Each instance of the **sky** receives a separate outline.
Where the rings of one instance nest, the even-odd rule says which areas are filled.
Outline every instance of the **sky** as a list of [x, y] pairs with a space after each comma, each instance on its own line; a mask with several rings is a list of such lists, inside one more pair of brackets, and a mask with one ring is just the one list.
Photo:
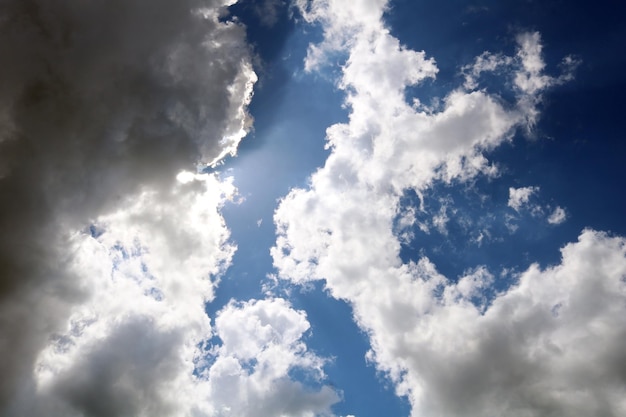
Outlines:
[[0, 2], [0, 344], [0, 415], [8, 417], [351, 417], [626, 416], [626, 211], [622, 91], [626, 91], [623, 7], [615, 1], [449, 0], [434, 2], [403, 0], [55, 0], [7, 0]]

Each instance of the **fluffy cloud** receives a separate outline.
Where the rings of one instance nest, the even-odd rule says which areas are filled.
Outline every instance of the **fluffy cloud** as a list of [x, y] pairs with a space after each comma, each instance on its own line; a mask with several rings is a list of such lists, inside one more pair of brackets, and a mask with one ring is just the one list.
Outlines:
[[567, 214], [565, 210], [561, 207], [557, 206], [554, 210], [548, 217], [547, 219], [548, 223], [556, 225], [563, 223], [567, 218]]
[[539, 187], [533, 186], [523, 187], [517, 188], [509, 187], [509, 195], [508, 206], [519, 212], [522, 208], [527, 206], [529, 202], [531, 196], [539, 191]]
[[[543, 205], [532, 203], [529, 200], [540, 191], [540, 187], [536, 186], [529, 186], [519, 188], [509, 187], [509, 197], [507, 205], [519, 213], [526, 210], [530, 212], [534, 216], [541, 217], [545, 217], [549, 224], [556, 225], [563, 223], [567, 218], [566, 210], [559, 206], [557, 206], [552, 212], [550, 205]], [[515, 226], [509, 223], [509, 227], [515, 228]]]
[[[515, 278], [515, 284], [496, 293], [493, 274], [481, 265], [454, 280], [443, 276], [427, 257], [404, 263], [400, 257], [401, 239], [407, 239], [407, 225], [416, 215], [401, 212], [400, 198], [409, 189], [423, 197], [436, 182], [467, 181], [479, 175], [497, 175], [497, 170], [487, 159], [486, 153], [511, 137], [516, 128], [530, 128], [537, 119], [543, 91], [568, 79], [569, 73], [556, 77], [545, 74], [539, 34], [527, 33], [517, 36], [518, 50], [513, 57], [486, 54], [465, 70], [470, 82], [444, 96], [441, 108], [428, 108], [415, 101], [410, 106], [405, 99], [405, 88], [438, 73], [434, 60], [400, 45], [384, 27], [381, 18], [386, 3], [352, 2], [352, 9], [333, 1], [306, 2], [305, 17], [322, 23], [326, 35], [321, 44], [310, 47], [307, 65], [312, 70], [329, 54], [339, 49], [348, 55], [340, 85], [346, 92], [346, 102], [351, 111], [348, 123], [333, 125], [326, 132], [331, 153], [324, 166], [311, 176], [309, 189], [294, 189], [282, 201], [275, 214], [278, 236], [272, 255], [280, 277], [298, 283], [323, 279], [331, 295], [351, 303], [357, 323], [371, 338], [370, 360], [396, 384], [397, 392], [410, 398], [413, 416], [462, 416], [507, 415], [519, 416], [619, 415], [625, 412], [623, 380], [624, 309], [625, 240], [589, 230], [582, 233], [578, 242], [565, 246], [561, 263], [543, 270], [535, 265]], [[506, 104], [479, 87], [480, 73], [497, 70], [513, 90], [514, 102]], [[535, 189], [512, 191], [512, 204], [522, 208]], [[443, 221], [442, 213], [434, 213], [433, 225]]]
[[580, 413], [593, 416], [620, 415], [626, 410], [623, 383], [626, 373], [622, 364], [625, 358], [622, 349], [626, 334], [621, 318], [625, 312], [626, 286], [622, 278], [626, 272], [625, 240], [589, 230], [581, 234], [578, 241], [563, 248], [561, 264], [542, 270], [535, 264], [517, 277], [517, 284], [488, 302], [476, 297], [493, 278], [485, 270], [479, 270], [453, 283], [440, 276], [432, 269], [421, 267], [405, 284], [413, 295], [421, 295], [422, 300], [414, 301], [398, 292], [390, 295], [396, 299], [398, 309], [382, 310], [383, 316], [374, 334], [372, 359], [394, 376], [400, 393], [408, 395], [414, 407], [413, 415], [483, 416], [490, 415], [566, 416]]
[[[440, 111], [406, 103], [404, 91], [407, 86], [436, 75], [437, 69], [433, 59], [425, 57], [425, 53], [408, 50], [389, 34], [380, 21], [384, 8], [379, 6], [376, 22], [370, 16], [376, 9], [369, 7], [366, 14], [347, 21], [344, 32], [353, 35], [348, 45], [349, 55], [340, 85], [347, 91], [346, 102], [352, 110], [349, 123], [332, 125], [327, 131], [328, 146], [333, 150], [322, 168], [312, 175], [310, 190], [294, 189], [282, 202], [275, 216], [279, 234], [276, 247], [273, 251], [275, 263], [283, 275], [297, 281], [309, 279], [313, 276], [326, 277], [324, 269], [330, 256], [334, 260], [328, 264], [329, 271], [336, 267], [332, 262], [353, 263], [366, 242], [375, 253], [384, 258], [382, 265], [394, 265], [399, 244], [391, 232], [393, 221], [398, 214], [398, 200], [405, 190], [412, 189], [420, 193], [436, 181], [452, 182], [472, 178], [479, 174], [494, 175], [498, 172], [483, 153], [512, 137], [515, 127], [524, 126], [537, 110], [527, 104], [541, 100], [535, 89], [532, 96], [519, 89], [516, 105], [505, 107], [500, 100], [483, 91], [454, 90], [444, 98]], [[342, 7], [332, 2], [313, 2], [314, 16], [329, 28], [328, 36], [341, 28]], [[523, 62], [512, 59], [516, 64], [512, 76], [520, 73], [531, 76]], [[519, 45], [529, 51], [523, 54], [525, 60], [538, 61], [532, 52], [541, 49], [526, 45]], [[348, 256], [339, 255], [339, 247], [346, 250], [345, 245], [353, 245]]]
[[246, 112], [255, 79], [243, 26], [219, 21], [230, 0], [76, 1], [8, 0], [0, 5], [0, 57], [4, 67], [0, 85], [0, 251], [0, 346], [2, 382], [0, 386], [0, 414], [8, 416], [39, 415], [185, 415], [180, 402], [193, 397], [194, 344], [211, 334], [203, 303], [212, 299], [214, 282], [229, 262], [234, 250], [218, 209], [233, 191], [231, 185], [213, 176], [184, 175], [176, 179], [178, 172], [212, 164], [233, 153], [252, 122]]
[[215, 352], [218, 357], [206, 372], [210, 385], [210, 396], [218, 416], [296, 416], [309, 417], [330, 415], [330, 405], [340, 400], [337, 393], [327, 385], [316, 391], [288, 378], [289, 372], [295, 369], [303, 370], [318, 381], [323, 375], [323, 360], [308, 351], [301, 338], [310, 327], [303, 312], [292, 309], [285, 300], [279, 298], [241, 303], [231, 302], [219, 313], [216, 322], [216, 330], [223, 343]]
[[22, 387], [5, 411], [7, 415], [96, 416], [124, 415], [143, 416], [189, 416], [326, 415], [338, 396], [331, 388], [323, 386], [316, 390], [290, 379], [289, 373], [298, 368], [320, 382], [324, 360], [307, 351], [302, 339], [309, 326], [304, 313], [295, 310], [283, 299], [231, 303], [218, 313], [214, 330], [204, 309], [205, 303], [212, 300], [216, 277], [229, 263], [235, 248], [228, 242], [228, 232], [219, 211], [220, 206], [235, 191], [231, 184], [212, 175], [179, 175], [181, 181], [168, 193], [144, 192], [113, 213], [101, 216], [86, 230], [71, 237], [70, 245], [74, 254], [69, 272], [78, 277], [86, 295], [82, 302], [73, 304], [64, 328], [57, 330], [37, 356], [32, 384]]
[[[78, 314], [72, 318], [73, 330], [58, 338], [58, 343], [39, 364], [41, 380], [36, 401], [16, 410], [15, 415], [39, 414], [44, 410], [59, 410], [45, 415], [88, 416], [131, 415], [136, 416], [315, 416], [330, 415], [329, 406], [339, 400], [338, 394], [327, 385], [315, 390], [289, 378], [289, 372], [299, 369], [317, 380], [323, 377], [323, 360], [308, 351], [301, 338], [310, 327], [303, 312], [293, 310], [288, 303], [280, 299], [231, 303], [217, 314], [215, 336], [221, 340], [219, 344], [211, 346], [209, 319], [200, 311], [175, 311], [185, 304], [166, 303], [167, 297], [154, 301], [135, 293], [137, 304], [114, 303], [120, 315], [102, 314], [112, 300], [91, 304], [91, 318]], [[120, 288], [110, 296], [130, 297], [128, 288]], [[58, 368], [52, 372], [50, 366]]]
[[380, 18], [383, 10], [386, 6], [388, 0], [364, 0], [348, 3], [338, 0], [318, 0], [314, 1], [304, 0], [295, 0], [294, 3], [305, 20], [310, 23], [317, 22], [323, 24], [324, 40], [319, 44], [309, 46], [307, 57], [305, 61], [305, 69], [312, 70], [318, 68], [324, 64], [328, 56], [346, 49], [353, 42], [355, 33], [377, 32], [383, 29]]

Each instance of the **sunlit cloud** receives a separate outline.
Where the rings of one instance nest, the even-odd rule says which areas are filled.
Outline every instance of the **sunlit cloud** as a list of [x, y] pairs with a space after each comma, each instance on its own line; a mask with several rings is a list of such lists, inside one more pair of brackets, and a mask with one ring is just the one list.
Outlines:
[[[371, 348], [367, 358], [395, 384], [397, 394], [408, 397], [414, 415], [480, 416], [489, 415], [570, 415], [582, 411], [587, 415], [617, 415], [624, 411], [623, 389], [618, 382], [624, 373], [614, 367], [618, 360], [614, 350], [623, 343], [617, 317], [623, 315], [624, 284], [622, 279], [626, 266], [623, 239], [590, 230], [582, 231], [577, 242], [564, 246], [560, 264], [544, 269], [533, 264], [504, 289], [494, 290], [495, 276], [482, 264], [458, 277], [445, 277], [426, 255], [405, 262], [400, 256], [401, 244], [413, 236], [405, 232], [412, 213], [401, 213], [399, 201], [406, 190], [417, 190], [422, 196], [432, 192], [434, 184], [464, 183], [479, 177], [497, 177], [499, 168], [489, 160], [489, 151], [511, 140], [517, 129], [529, 133], [541, 116], [540, 106], [545, 90], [571, 79], [570, 67], [557, 77], [545, 73], [541, 39], [538, 32], [521, 32], [516, 38], [517, 50], [514, 55], [484, 53], [463, 69], [466, 84], [447, 93], [440, 109], [423, 109], [405, 102], [405, 88], [437, 75], [436, 59], [404, 47], [386, 30], [382, 17], [387, 3], [360, 2], [349, 10], [333, 1], [302, 4], [304, 16], [324, 27], [325, 39], [310, 47], [305, 66], [310, 70], [320, 67], [331, 54], [341, 50], [347, 57], [339, 84], [346, 93], [346, 105], [350, 109], [349, 122], [328, 127], [327, 140], [331, 153], [323, 166], [311, 176], [309, 188], [291, 190], [274, 213], [278, 239], [271, 253], [280, 278], [299, 284], [323, 279], [331, 295], [352, 305], [355, 322], [368, 334]], [[519, 212], [527, 207], [534, 216], [544, 213], [544, 206], [528, 204], [540, 187], [509, 188], [508, 206]], [[496, 72], [512, 90], [513, 101], [505, 104], [502, 98], [480, 88], [480, 77], [486, 72]], [[442, 204], [438, 213], [432, 213], [432, 226], [445, 234], [449, 208]], [[595, 363], [612, 363], [594, 369], [593, 377], [582, 377], [589, 369], [589, 357]], [[600, 346], [591, 342], [595, 337], [607, 341]], [[603, 258], [602, 266], [593, 263], [596, 256]], [[417, 237], [411, 245], [420, 247]], [[603, 388], [594, 389], [600, 380]]]

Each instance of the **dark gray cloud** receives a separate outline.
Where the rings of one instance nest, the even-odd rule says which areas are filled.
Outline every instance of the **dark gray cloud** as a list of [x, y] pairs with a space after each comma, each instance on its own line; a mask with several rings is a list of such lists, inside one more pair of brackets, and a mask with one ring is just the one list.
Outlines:
[[167, 416], [174, 414], [174, 405], [167, 402], [167, 384], [176, 377], [181, 366], [178, 350], [181, 343], [181, 333], [176, 331], [165, 332], [157, 327], [149, 317], [135, 317], [115, 330], [101, 346], [96, 344], [89, 353], [75, 362], [72, 367], [60, 379], [55, 387], [56, 394], [85, 416], [104, 417], [123, 415], [134, 416], [142, 415]]
[[[78, 276], [67, 271], [74, 255], [69, 249], [69, 235], [144, 189], [169, 190], [181, 168], [194, 169], [197, 163], [210, 163], [234, 150], [250, 124], [245, 112], [254, 79], [243, 27], [218, 22], [225, 0], [114, 0], [110, 1], [34, 0], [6, 0], [0, 3], [0, 61], [3, 67], [0, 82], [0, 272], [0, 374], [0, 414], [19, 393], [18, 387], [29, 386], [35, 355], [66, 318], [73, 304], [89, 297]], [[68, 383], [64, 394], [71, 399], [74, 386]], [[86, 411], [88, 415], [102, 415], [95, 411]]]

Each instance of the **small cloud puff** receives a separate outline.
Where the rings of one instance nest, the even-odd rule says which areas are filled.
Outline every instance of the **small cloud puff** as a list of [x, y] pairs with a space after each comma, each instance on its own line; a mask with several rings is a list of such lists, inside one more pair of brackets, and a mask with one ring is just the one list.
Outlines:
[[567, 218], [567, 214], [565, 210], [559, 206], [557, 206], [554, 211], [550, 215], [547, 220], [549, 224], [557, 225], [563, 223]]
[[517, 188], [509, 187], [509, 195], [508, 206], [519, 212], [520, 210], [528, 205], [530, 197], [534, 194], [538, 192], [540, 188], [536, 186], [530, 186]]

